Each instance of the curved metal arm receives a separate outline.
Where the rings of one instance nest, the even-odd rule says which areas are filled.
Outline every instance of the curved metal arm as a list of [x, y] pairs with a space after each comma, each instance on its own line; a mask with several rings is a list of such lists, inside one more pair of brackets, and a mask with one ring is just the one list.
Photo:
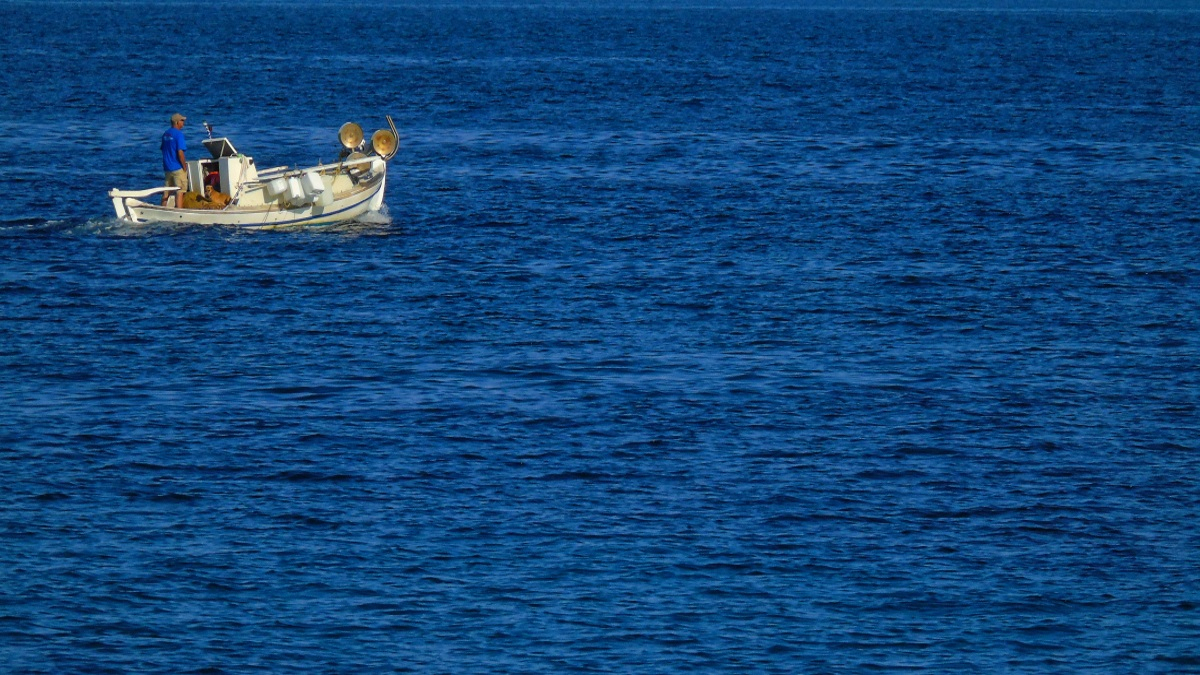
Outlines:
[[399, 141], [400, 137], [393, 120], [390, 115], [384, 115], [387, 121], [390, 129], [396, 139], [396, 144], [392, 151], [387, 156], [383, 157], [384, 161], [388, 161], [396, 155], [399, 149]]

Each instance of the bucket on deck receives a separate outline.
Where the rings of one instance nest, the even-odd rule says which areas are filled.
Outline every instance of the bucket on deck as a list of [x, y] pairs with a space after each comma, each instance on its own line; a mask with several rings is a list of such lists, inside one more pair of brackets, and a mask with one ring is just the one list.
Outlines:
[[324, 186], [318, 174], [314, 171], [308, 171], [303, 174], [300, 180], [303, 189], [306, 195], [313, 197], [324, 191]]
[[334, 200], [333, 184], [334, 178], [328, 175], [319, 176], [323, 189], [316, 199], [316, 205], [324, 207], [333, 204]]
[[272, 198], [276, 198], [284, 194], [287, 190], [287, 180], [283, 178], [278, 178], [271, 181], [267, 184], [267, 194]]
[[307, 199], [304, 191], [301, 185], [300, 180], [294, 177], [287, 178], [287, 200], [294, 205], [300, 205], [306, 203]]

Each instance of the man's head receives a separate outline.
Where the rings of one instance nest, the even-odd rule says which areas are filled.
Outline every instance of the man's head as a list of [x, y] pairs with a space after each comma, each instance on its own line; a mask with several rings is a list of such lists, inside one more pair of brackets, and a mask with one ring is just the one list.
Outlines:
[[179, 113], [176, 113], [171, 116], [171, 125], [176, 128], [182, 128], [186, 120], [186, 117]]

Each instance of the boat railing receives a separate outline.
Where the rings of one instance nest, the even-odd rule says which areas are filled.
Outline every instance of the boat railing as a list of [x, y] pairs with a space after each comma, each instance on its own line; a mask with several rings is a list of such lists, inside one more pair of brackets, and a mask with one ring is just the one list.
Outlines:
[[124, 198], [143, 199], [159, 193], [172, 192], [180, 190], [179, 186], [172, 186], [170, 187], [159, 187], [141, 190], [132, 190], [134, 191], [114, 189], [109, 192], [109, 196], [113, 198]]
[[297, 177], [309, 172], [323, 173], [332, 170], [339, 170], [352, 166], [371, 163], [376, 157], [365, 157], [360, 159], [342, 161], [334, 163], [321, 164], [301, 169], [293, 169], [287, 166], [275, 167], [258, 172], [257, 180], [249, 180], [242, 183], [242, 190], [258, 188], [278, 178]]

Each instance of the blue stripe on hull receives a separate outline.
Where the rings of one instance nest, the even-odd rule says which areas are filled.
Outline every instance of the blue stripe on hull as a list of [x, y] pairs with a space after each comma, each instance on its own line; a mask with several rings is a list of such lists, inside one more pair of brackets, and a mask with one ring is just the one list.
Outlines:
[[[352, 205], [339, 210], [310, 217], [293, 220], [268, 223], [264, 223], [256, 225], [238, 225], [241, 227], [253, 228], [278, 227], [303, 224], [304, 223], [322, 219], [352, 210], [369, 202], [376, 192], [371, 192], [366, 198]], [[368, 209], [364, 209], [364, 212]]]

